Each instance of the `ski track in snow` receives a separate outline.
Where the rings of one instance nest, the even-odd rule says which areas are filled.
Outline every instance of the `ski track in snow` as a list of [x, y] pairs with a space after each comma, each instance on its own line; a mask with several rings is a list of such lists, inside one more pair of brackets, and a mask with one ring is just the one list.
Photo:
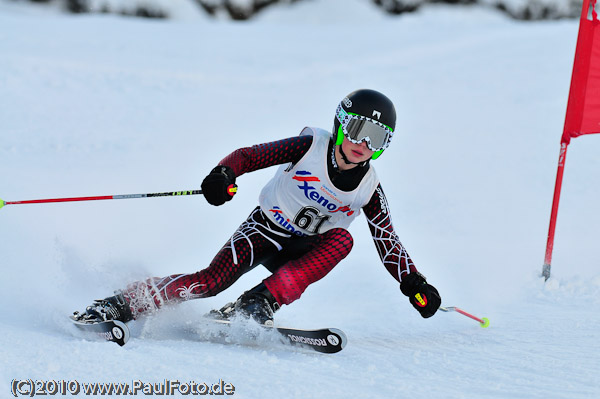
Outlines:
[[274, 170], [259, 171], [239, 178], [240, 192], [228, 205], [212, 209], [199, 197], [7, 206], [0, 211], [1, 300], [0, 397], [9, 397], [12, 379], [75, 380], [82, 382], [161, 382], [167, 379], [213, 383], [221, 379], [234, 385], [236, 398], [600, 398], [599, 325], [600, 280], [598, 252], [593, 249], [599, 240], [600, 135], [576, 138], [569, 147], [553, 261], [553, 277], [546, 285], [539, 279], [577, 30], [575, 20], [521, 24], [480, 8], [427, 7], [418, 13], [391, 19], [360, 1], [329, 0], [270, 10], [245, 25], [199, 18], [160, 22], [96, 15], [78, 17], [17, 11], [16, 5], [0, 4], [0, 197], [5, 200], [136, 193], [195, 189], [215, 163], [235, 148], [294, 135], [307, 125], [329, 128], [338, 99], [359, 86], [383, 90], [396, 102], [400, 122], [392, 146], [374, 163], [388, 197], [396, 230], [417, 266], [440, 291], [445, 306], [457, 306], [492, 321], [487, 330], [457, 313], [440, 313], [427, 320], [420, 319], [379, 261], [365, 222], [359, 218], [350, 230], [356, 239], [353, 253], [298, 301], [277, 313], [277, 323], [301, 328], [338, 327], [348, 335], [348, 346], [337, 355], [321, 355], [280, 345], [267, 335], [256, 346], [207, 342], [204, 330], [194, 325], [205, 312], [230, 301], [268, 275], [258, 267], [216, 298], [192, 301], [132, 325], [132, 340], [124, 347], [87, 339], [68, 322], [67, 315], [135, 279], [201, 270], [256, 204], [259, 190]]

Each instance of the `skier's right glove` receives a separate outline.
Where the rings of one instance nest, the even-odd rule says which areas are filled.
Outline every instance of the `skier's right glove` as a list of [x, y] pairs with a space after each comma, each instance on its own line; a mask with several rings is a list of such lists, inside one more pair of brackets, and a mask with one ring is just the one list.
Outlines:
[[420, 313], [423, 318], [429, 318], [435, 314], [441, 304], [441, 298], [436, 288], [426, 282], [424, 276], [417, 272], [413, 272], [403, 278], [400, 285], [401, 292], [408, 297], [410, 302], [416, 310]]
[[220, 165], [211, 170], [201, 184], [202, 192], [208, 202], [212, 205], [218, 206], [223, 204], [227, 201], [230, 201], [237, 192], [237, 186], [235, 183], [236, 178], [232, 169], [227, 166]]

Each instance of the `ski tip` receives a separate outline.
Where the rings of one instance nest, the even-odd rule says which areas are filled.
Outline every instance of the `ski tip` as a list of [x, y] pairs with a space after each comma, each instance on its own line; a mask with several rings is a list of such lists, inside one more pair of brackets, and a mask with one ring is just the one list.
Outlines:
[[4, 202], [1, 198], [0, 200], [0, 208], [1, 210], [4, 206], [5, 204], [5, 200]]
[[130, 333], [129, 329], [126, 324], [120, 321], [114, 320], [115, 326], [110, 330], [115, 339], [113, 342], [116, 342], [120, 346], [124, 346], [128, 342], [130, 337]]
[[87, 322], [81, 319], [79, 312], [75, 312], [74, 314], [69, 316], [70, 320], [80, 329], [92, 333], [96, 334], [99, 338], [116, 343], [120, 346], [124, 346], [129, 340], [130, 336], [130, 332], [128, 327], [125, 323], [118, 320], [111, 320], [97, 323], [91, 322]]
[[[344, 332], [339, 329], [335, 328], [331, 328], [329, 329], [332, 334], [327, 338], [329, 343], [335, 346], [339, 346], [339, 350], [341, 350], [346, 346], [347, 342], [347, 337]], [[336, 338], [335, 336], [336, 334], [339, 338], [339, 343], [336, 342]]]
[[480, 324], [482, 328], [486, 328], [489, 327], [490, 323], [489, 319], [485, 317], [482, 318], [483, 322], [481, 323]]

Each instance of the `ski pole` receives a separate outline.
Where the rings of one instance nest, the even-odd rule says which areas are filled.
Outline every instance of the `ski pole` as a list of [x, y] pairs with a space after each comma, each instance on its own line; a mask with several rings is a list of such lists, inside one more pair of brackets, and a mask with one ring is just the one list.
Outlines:
[[162, 197], [171, 196], [176, 196], [195, 195], [202, 194], [202, 190], [189, 190], [185, 191], [166, 192], [158, 193], [135, 194], [119, 195], [92, 196], [84, 197], [61, 198], [45, 199], [41, 199], [21, 201], [4, 201], [0, 199], [0, 209], [6, 205], [29, 204], [43, 203], [66, 202], [86, 201], [103, 200], [125, 199], [140, 198]]
[[486, 317], [480, 318], [468, 313], [461, 309], [457, 307], [439, 307], [439, 311], [440, 310], [444, 312], [456, 312], [468, 317], [479, 322], [481, 326], [481, 327], [485, 328], [489, 326], [490, 322], [489, 321]]

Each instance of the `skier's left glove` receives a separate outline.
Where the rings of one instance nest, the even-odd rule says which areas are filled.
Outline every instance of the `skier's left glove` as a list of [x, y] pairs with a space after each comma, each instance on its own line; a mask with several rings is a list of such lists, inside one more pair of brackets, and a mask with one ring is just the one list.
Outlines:
[[227, 166], [219, 165], [211, 170], [210, 174], [206, 176], [201, 185], [202, 193], [210, 204], [217, 206], [224, 204], [226, 201], [230, 201], [237, 192], [236, 178], [232, 169]]
[[423, 318], [428, 318], [434, 315], [440, 306], [441, 304], [441, 298], [436, 288], [426, 282], [424, 276], [417, 272], [413, 272], [403, 278], [400, 285], [401, 292], [408, 297], [410, 302], [416, 310], [420, 313]]

